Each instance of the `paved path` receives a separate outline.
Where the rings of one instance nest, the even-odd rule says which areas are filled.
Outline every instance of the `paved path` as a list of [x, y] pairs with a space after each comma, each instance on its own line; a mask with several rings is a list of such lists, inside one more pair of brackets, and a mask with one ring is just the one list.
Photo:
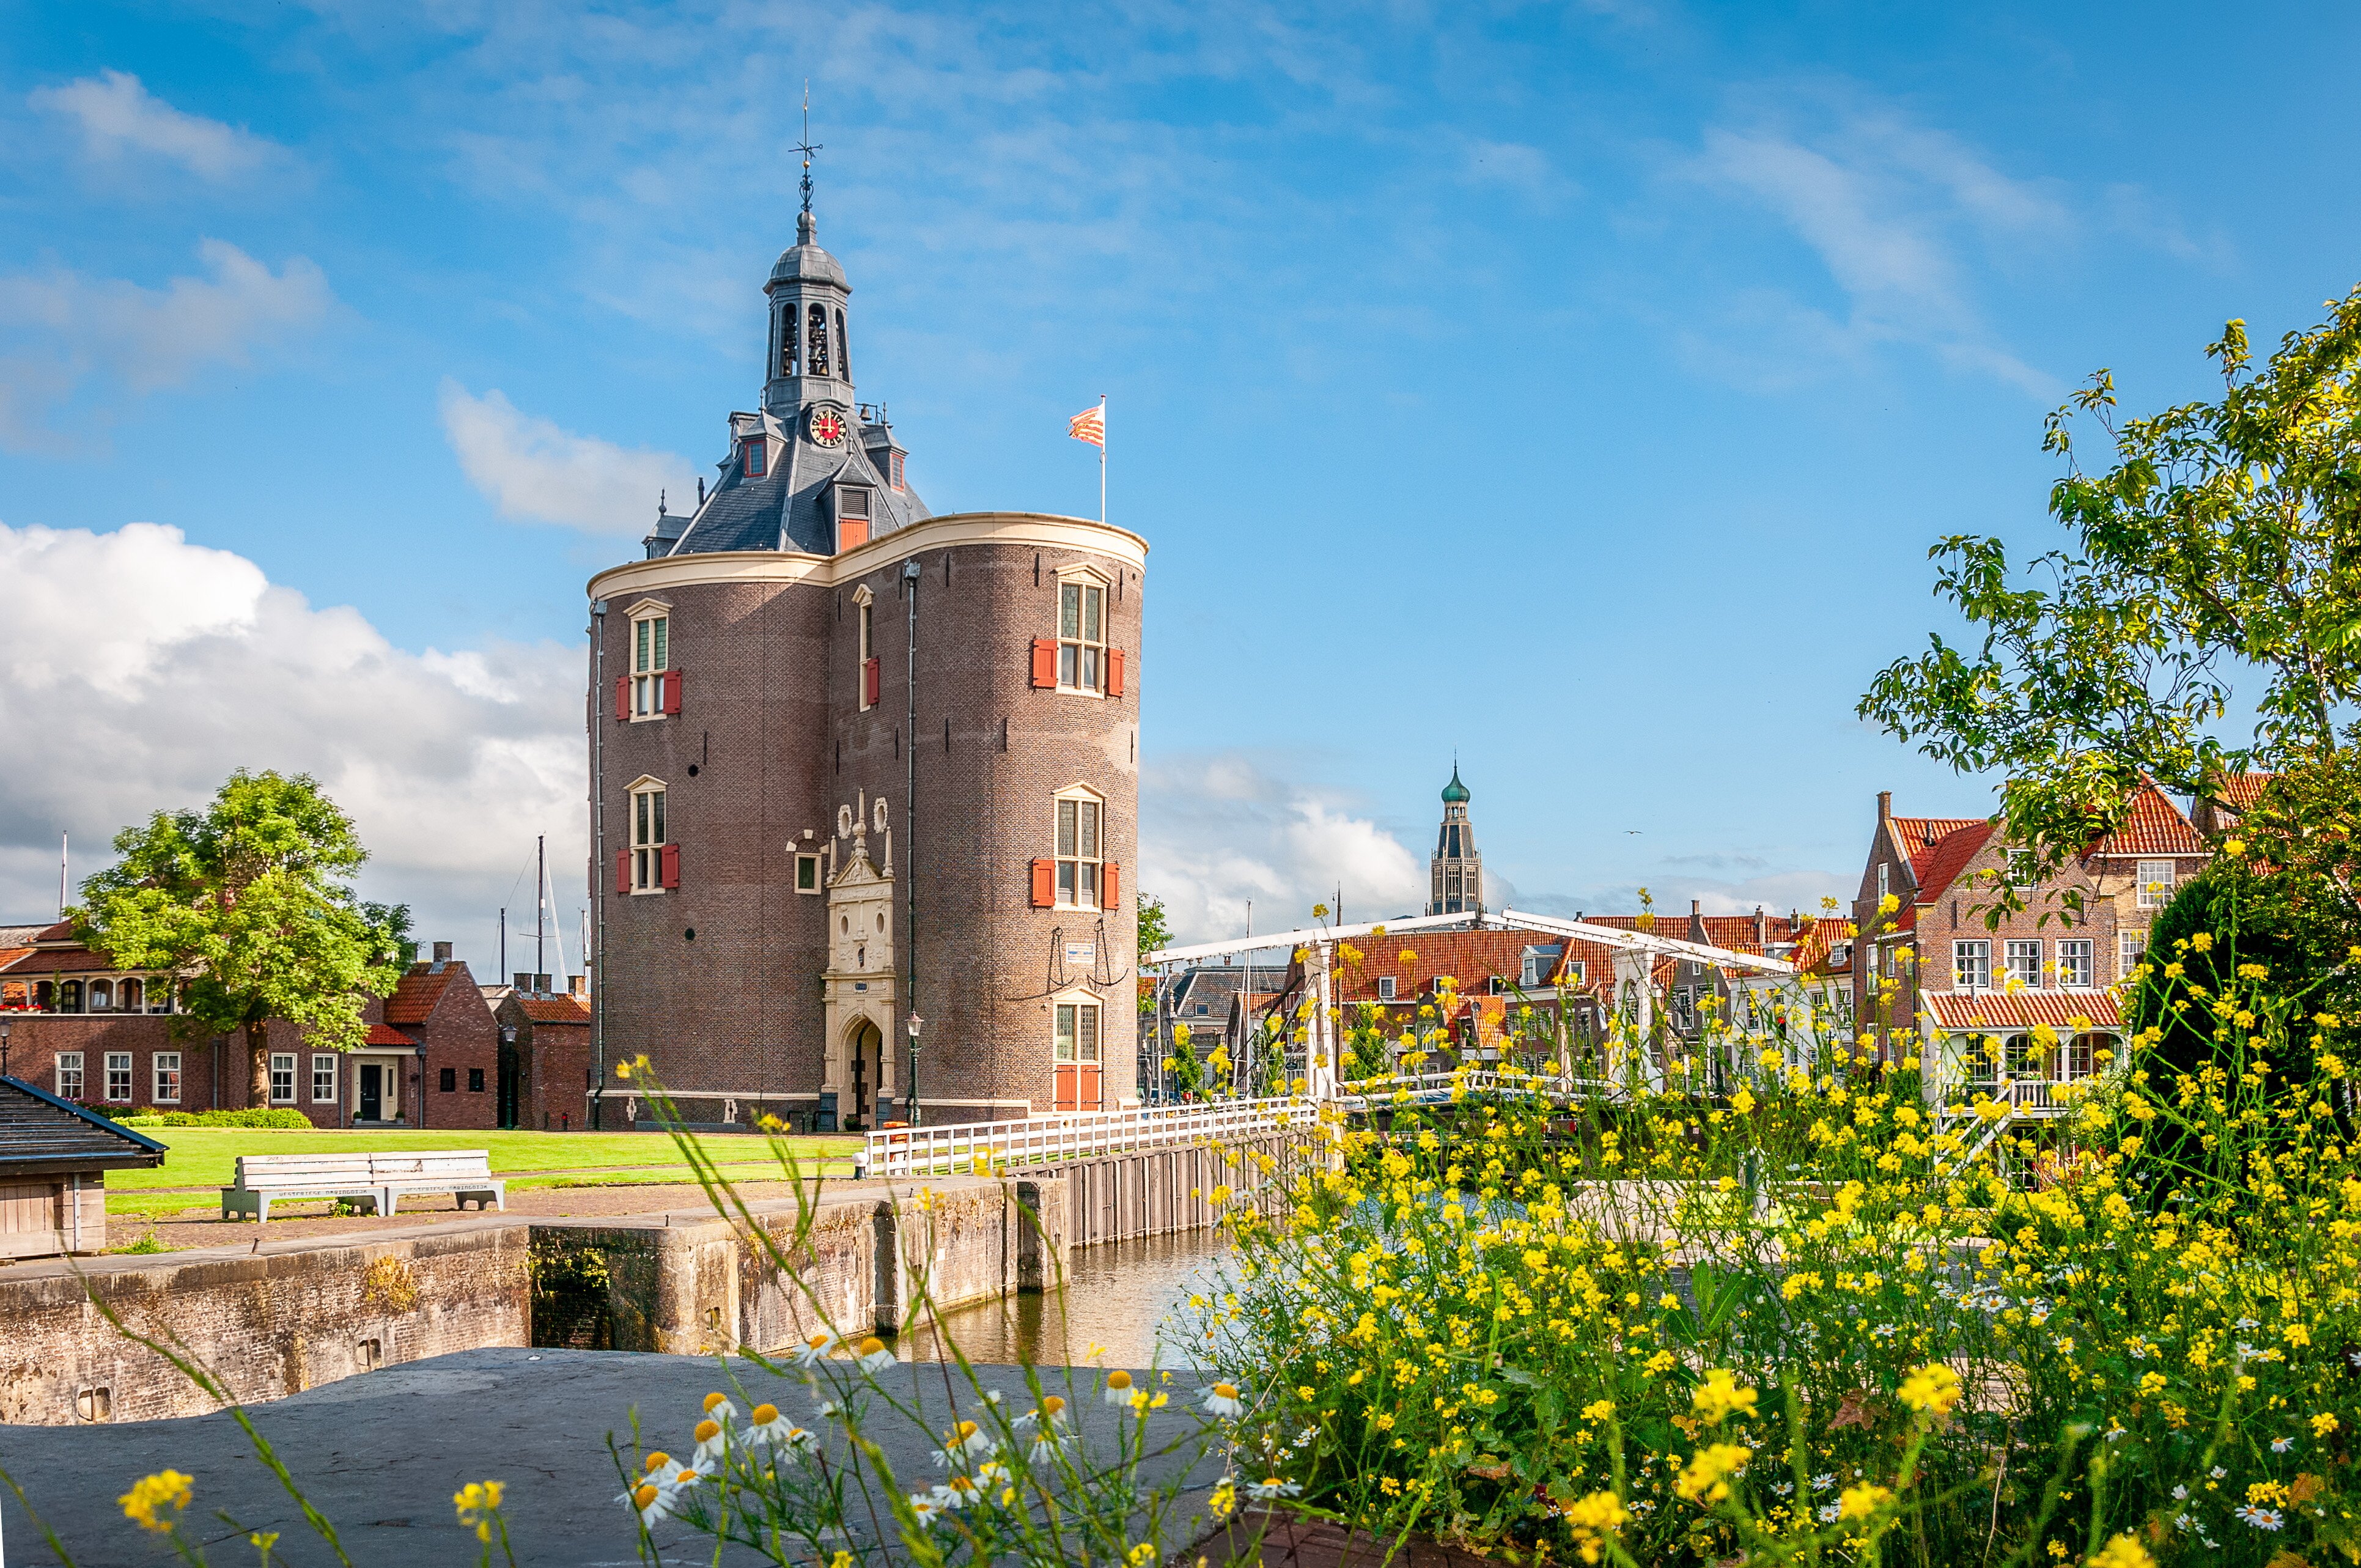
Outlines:
[[[678, 1456], [706, 1394], [736, 1377], [749, 1400], [769, 1399], [792, 1417], [811, 1421], [808, 1396], [746, 1362], [647, 1354], [500, 1348], [471, 1351], [361, 1375], [250, 1409], [250, 1418], [334, 1525], [357, 1568], [442, 1568], [477, 1561], [478, 1543], [456, 1523], [451, 1496], [469, 1480], [502, 1479], [517, 1561], [541, 1568], [624, 1568], [638, 1562], [630, 1517], [613, 1498], [621, 1486], [605, 1440], [628, 1443], [634, 1407], [650, 1436]], [[117, 1499], [137, 1477], [170, 1466], [195, 1477], [191, 1532], [211, 1538], [216, 1563], [251, 1562], [250, 1548], [211, 1514], [225, 1508], [245, 1528], [281, 1531], [280, 1552], [294, 1565], [332, 1561], [226, 1412], [183, 1420], [72, 1428], [5, 1427], [4, 1464], [84, 1568], [167, 1563], [170, 1553], [124, 1519]], [[1099, 1401], [1096, 1373], [1043, 1368], [1043, 1387], [1068, 1395], [1093, 1452], [1106, 1452], [1115, 1412]], [[880, 1420], [871, 1428], [912, 1488], [935, 1478], [927, 1431]], [[920, 1399], [930, 1422], [948, 1425], [943, 1367], [902, 1365], [882, 1375], [889, 1386]], [[0, 1493], [9, 1563], [55, 1563], [13, 1497]], [[669, 1525], [656, 1535], [664, 1564], [714, 1563], [711, 1547]], [[978, 1366], [979, 1379], [1015, 1405], [1031, 1403], [1021, 1367]], [[1196, 1429], [1180, 1398], [1149, 1420], [1154, 1441], [1170, 1444]], [[1217, 1459], [1203, 1459], [1189, 1477], [1194, 1502], [1220, 1472]], [[734, 1549], [719, 1561], [732, 1565], [758, 1561]], [[1160, 1475], [1174, 1475], [1187, 1456], [1163, 1462]]]

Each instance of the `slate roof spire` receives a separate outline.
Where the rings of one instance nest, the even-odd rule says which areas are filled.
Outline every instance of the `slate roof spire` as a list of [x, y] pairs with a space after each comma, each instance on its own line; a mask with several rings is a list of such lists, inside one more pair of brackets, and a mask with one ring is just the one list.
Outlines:
[[1466, 807], [1472, 794], [1460, 779], [1455, 759], [1452, 779], [1443, 791], [1444, 813], [1431, 865], [1431, 897], [1424, 913], [1430, 916], [1477, 912], [1483, 905], [1481, 860]]

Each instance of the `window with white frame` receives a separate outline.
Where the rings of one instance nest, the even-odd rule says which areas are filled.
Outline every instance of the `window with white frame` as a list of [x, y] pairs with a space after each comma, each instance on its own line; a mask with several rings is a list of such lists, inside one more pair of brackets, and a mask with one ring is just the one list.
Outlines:
[[877, 704], [881, 694], [881, 667], [874, 652], [873, 630], [873, 604], [865, 585], [855, 593], [858, 660], [858, 707], [864, 711]]
[[1955, 940], [1954, 947], [1955, 988], [1962, 990], [1988, 989], [1991, 984], [1991, 943], [1988, 939]]
[[665, 815], [666, 787], [661, 783], [647, 781], [633, 788], [631, 795], [631, 886], [633, 894], [660, 891], [663, 887], [663, 850], [667, 842]]
[[1881, 903], [1890, 894], [1890, 869], [1888, 863], [1880, 861], [1877, 867], [1877, 881], [1878, 895]]
[[113, 1011], [115, 1007], [115, 995], [112, 982], [105, 979], [97, 979], [91, 981], [89, 987], [89, 1010], [93, 1013]]
[[1390, 1002], [1397, 999], [1397, 978], [1392, 976], [1379, 976], [1378, 980], [1378, 996], [1380, 1001]]
[[1060, 586], [1058, 685], [1061, 689], [1103, 692], [1105, 683], [1104, 588], [1095, 578], [1075, 578], [1062, 581]]
[[1098, 908], [1103, 861], [1104, 806], [1095, 795], [1079, 793], [1060, 795], [1055, 802], [1055, 905], [1088, 909]]
[[2004, 949], [2005, 973], [2007, 981], [2029, 989], [2039, 989], [2042, 980], [2042, 943], [2037, 939], [2029, 940], [2011, 939], [2006, 941]]
[[1694, 1021], [1693, 1000], [1691, 987], [1683, 986], [1675, 988], [1671, 999], [1671, 1009], [1675, 1027], [1686, 1032], [1692, 1025]]
[[2144, 960], [2147, 937], [2147, 933], [2144, 930], [2118, 932], [2118, 980], [2128, 980]]
[[81, 1051], [59, 1052], [56, 1058], [56, 1092], [60, 1098], [79, 1102], [84, 1093], [84, 1056]]
[[2095, 986], [2094, 942], [2089, 938], [2063, 938], [2058, 944], [2058, 979], [2060, 988], [2088, 989]]
[[129, 1102], [133, 1097], [133, 1057], [129, 1052], [116, 1053], [105, 1053], [106, 1100], [111, 1102]]
[[177, 1103], [181, 1097], [181, 1053], [159, 1051], [152, 1057], [153, 1100], [159, 1103]]
[[335, 1103], [337, 1097], [337, 1057], [333, 1053], [316, 1053], [312, 1058], [312, 1098], [314, 1103]]
[[668, 612], [652, 608], [634, 616], [631, 624], [631, 711], [633, 720], [661, 716], [664, 708], [664, 673], [669, 669]]
[[1095, 1003], [1059, 1003], [1054, 1009], [1054, 1060], [1060, 1066], [1096, 1066], [1100, 1061], [1100, 1008]]
[[797, 894], [822, 894], [820, 856], [817, 853], [800, 852], [796, 855], [795, 887]]
[[2138, 905], [2144, 908], [2160, 907], [2170, 902], [2175, 883], [2175, 862], [2169, 860], [2140, 861], [2137, 871]]
[[291, 1103], [296, 1098], [297, 1055], [293, 1053], [273, 1053], [269, 1058], [269, 1096], [273, 1103]]

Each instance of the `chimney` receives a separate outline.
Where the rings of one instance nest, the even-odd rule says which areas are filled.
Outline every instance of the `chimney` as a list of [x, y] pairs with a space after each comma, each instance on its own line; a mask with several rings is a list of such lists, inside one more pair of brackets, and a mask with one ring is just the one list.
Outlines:
[[1881, 824], [1890, 821], [1892, 817], [1892, 791], [1878, 792], [1878, 819]]
[[577, 974], [571, 977], [569, 982], [569, 994], [587, 1003], [588, 980], [587, 975]]
[[1701, 899], [1692, 899], [1691, 913], [1693, 918], [1701, 916]]
[[1753, 915], [1756, 945], [1767, 950], [1768, 945], [1767, 922], [1763, 906], [1758, 904], [1754, 908]]
[[548, 973], [538, 973], [532, 977], [534, 982], [532, 988], [536, 995], [545, 995], [553, 992], [552, 975]]
[[453, 955], [453, 943], [449, 941], [436, 941], [432, 944], [433, 960], [439, 963], [451, 961]]
[[533, 988], [532, 983], [533, 976], [526, 971], [515, 971], [512, 976], [514, 989], [520, 992], [531, 992]]

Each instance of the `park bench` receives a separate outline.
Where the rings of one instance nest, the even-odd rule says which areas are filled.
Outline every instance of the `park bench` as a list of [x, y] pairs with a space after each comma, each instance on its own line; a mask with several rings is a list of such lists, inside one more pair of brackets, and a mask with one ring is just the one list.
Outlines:
[[266, 1223], [271, 1201], [330, 1198], [365, 1203], [371, 1213], [393, 1213], [404, 1194], [451, 1192], [463, 1209], [471, 1200], [479, 1207], [504, 1207], [504, 1182], [490, 1176], [487, 1151], [452, 1151], [240, 1156], [236, 1162], [235, 1185], [221, 1189], [222, 1219], [249, 1214]]

